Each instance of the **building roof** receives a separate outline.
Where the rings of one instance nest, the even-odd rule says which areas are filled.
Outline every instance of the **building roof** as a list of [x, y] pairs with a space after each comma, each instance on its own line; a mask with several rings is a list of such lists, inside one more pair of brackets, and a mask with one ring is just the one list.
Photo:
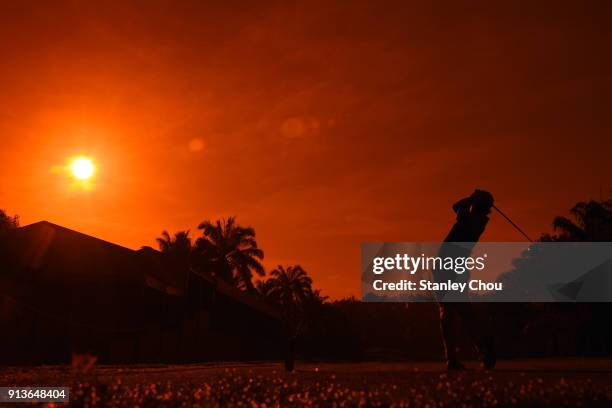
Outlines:
[[[61, 288], [72, 291], [76, 289], [83, 292], [83, 300], [94, 300], [86, 293], [103, 289], [122, 290], [127, 293], [145, 285], [175, 296], [184, 296], [186, 281], [178, 271], [174, 271], [162, 262], [161, 252], [149, 247], [134, 250], [45, 221], [40, 221], [17, 229], [5, 231], [0, 234], [0, 243], [6, 248], [10, 248], [8, 256], [13, 264], [20, 270], [38, 271], [33, 275], [25, 277], [32, 285], [22, 285], [21, 291], [28, 291], [30, 286], [37, 286], [62, 293]], [[233, 300], [277, 319], [279, 315], [278, 311], [266, 303], [237, 289], [227, 282], [216, 280], [210, 276], [198, 274], [215, 286], [216, 291]], [[104, 299], [100, 298], [96, 300], [104, 303]]]

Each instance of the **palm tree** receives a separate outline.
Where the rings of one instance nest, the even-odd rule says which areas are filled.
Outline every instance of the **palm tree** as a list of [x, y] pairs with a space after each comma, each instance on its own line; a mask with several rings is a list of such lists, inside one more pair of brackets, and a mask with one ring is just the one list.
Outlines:
[[189, 236], [190, 230], [176, 232], [173, 238], [165, 229], [161, 234], [161, 236], [156, 239], [159, 248], [162, 253], [169, 254], [186, 259], [190, 257], [192, 249], [192, 242]]
[[0, 209], [0, 231], [19, 227], [19, 216], [17, 215], [12, 216], [12, 217], [7, 214], [4, 210]]
[[161, 236], [156, 239], [159, 249], [163, 256], [165, 261], [172, 269], [178, 273], [187, 274], [192, 264], [193, 256], [193, 248], [192, 241], [189, 235], [190, 230], [176, 232], [173, 237], [165, 229], [161, 234]]
[[268, 294], [269, 289], [270, 290], [272, 282], [271, 279], [263, 280], [262, 278], [261, 280], [257, 280], [255, 284], [255, 288], [256, 292], [260, 297], [267, 298]]
[[282, 310], [286, 333], [286, 350], [285, 367], [286, 371], [293, 371], [295, 363], [295, 349], [297, 338], [307, 327], [310, 306], [316, 305], [318, 301], [323, 302], [324, 298], [319, 291], [312, 291], [312, 280], [301, 266], [297, 265], [284, 267], [280, 265], [271, 271], [269, 280], [258, 282], [258, 290], [270, 300], [280, 306]]
[[261, 287], [265, 290], [265, 294], [269, 299], [278, 304], [286, 311], [291, 310], [300, 309], [308, 300], [313, 298], [312, 280], [307, 274], [305, 270], [299, 265], [284, 267], [280, 265], [270, 272], [270, 278]]
[[612, 200], [602, 201], [592, 201], [586, 202], [578, 202], [570, 211], [571, 215], [573, 219], [562, 216], [556, 217], [553, 222], [553, 228], [560, 233], [556, 235], [546, 234], [542, 236], [542, 241], [608, 241], [612, 240]]
[[264, 257], [263, 251], [258, 248], [255, 238], [255, 230], [251, 227], [241, 227], [235, 221], [235, 216], [219, 220], [214, 223], [208, 220], [201, 223], [198, 228], [202, 230], [203, 236], [197, 239], [195, 246], [198, 260], [198, 267], [210, 271], [220, 278], [233, 283], [239, 288], [253, 293], [255, 289], [252, 281], [254, 273], [260, 276], [265, 276], [264, 269], [260, 262]]

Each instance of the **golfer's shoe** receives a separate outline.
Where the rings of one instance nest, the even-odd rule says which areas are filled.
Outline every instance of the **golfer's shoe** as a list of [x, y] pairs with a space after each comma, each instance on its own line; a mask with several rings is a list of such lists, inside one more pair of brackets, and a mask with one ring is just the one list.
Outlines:
[[487, 353], [484, 357], [482, 361], [482, 367], [486, 370], [492, 370], [495, 368], [496, 364], [496, 354], [492, 352], [493, 353]]
[[456, 360], [450, 360], [446, 362], [447, 368], [448, 371], [452, 371], [465, 370], [466, 368], [460, 361]]

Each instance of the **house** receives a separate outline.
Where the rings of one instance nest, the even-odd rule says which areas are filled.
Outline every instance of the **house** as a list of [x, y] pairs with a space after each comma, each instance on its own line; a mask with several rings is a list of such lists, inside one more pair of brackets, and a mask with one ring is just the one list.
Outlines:
[[69, 361], [73, 352], [88, 352], [96, 355], [102, 363], [136, 362], [187, 362], [278, 358], [281, 335], [280, 315], [276, 309], [220, 280], [188, 270], [180, 271], [165, 263], [161, 253], [151, 248], [133, 250], [47, 222], [44, 221], [0, 233], [0, 328], [4, 334], [0, 339], [0, 363], [60, 363]]

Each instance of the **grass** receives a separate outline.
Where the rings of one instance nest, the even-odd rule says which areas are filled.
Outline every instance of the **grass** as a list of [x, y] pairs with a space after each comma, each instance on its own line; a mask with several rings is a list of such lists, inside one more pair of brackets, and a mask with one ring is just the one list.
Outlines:
[[419, 407], [450, 406], [612, 406], [612, 360], [571, 359], [567, 360], [529, 360], [501, 362], [498, 370], [487, 372], [474, 368], [460, 373], [446, 373], [440, 363], [315, 363], [299, 364], [295, 373], [285, 373], [279, 363], [236, 363], [201, 365], [139, 366], [98, 366], [85, 372], [62, 366], [24, 367], [4, 368], [0, 370], [0, 386], [69, 386], [71, 390], [71, 404], [75, 406], [143, 407], [244, 406], [286, 407], [297, 406], [412, 406]]

